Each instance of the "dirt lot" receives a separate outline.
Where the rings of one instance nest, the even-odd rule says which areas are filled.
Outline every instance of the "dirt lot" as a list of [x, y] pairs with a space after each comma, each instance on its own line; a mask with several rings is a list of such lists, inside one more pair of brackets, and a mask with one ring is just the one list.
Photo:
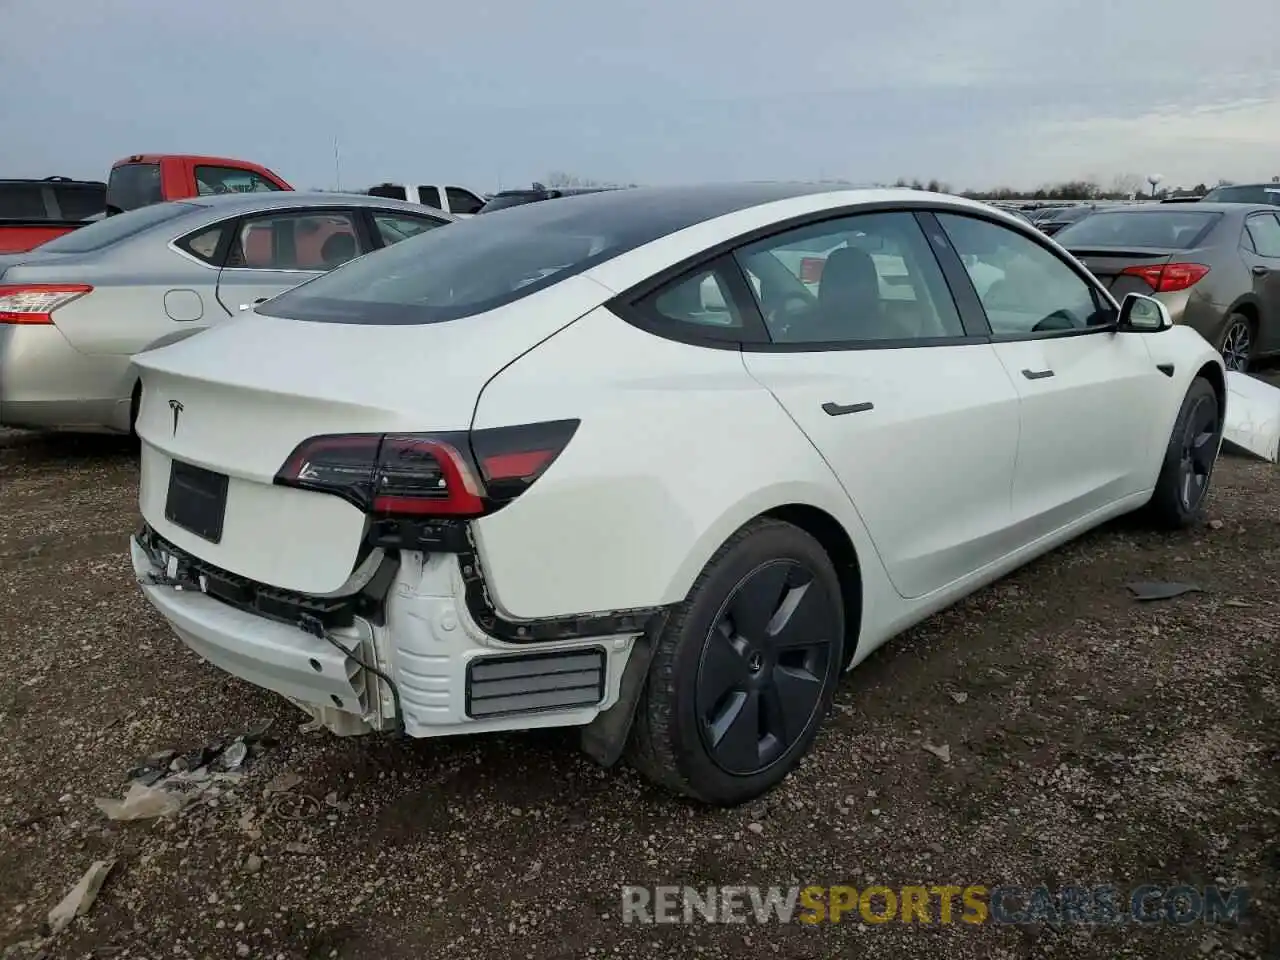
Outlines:
[[[556, 733], [413, 743], [387, 739], [342, 740], [298, 729], [302, 716], [282, 700], [227, 677], [185, 651], [142, 600], [126, 563], [126, 538], [135, 523], [135, 451], [123, 441], [0, 436], [0, 910], [2, 956], [379, 958], [734, 957], [1280, 957], [1280, 491], [1276, 467], [1227, 459], [1218, 470], [1209, 527], [1181, 535], [1155, 535], [1130, 522], [1110, 525], [894, 641], [843, 682], [834, 714], [807, 763], [764, 803], [731, 812], [708, 811], [656, 794], [628, 770], [604, 774], [576, 754], [572, 735]], [[619, 921], [620, 884], [849, 883], [859, 886], [908, 884], [1248, 884], [1254, 898], [1240, 926], [1024, 927], [867, 925], [854, 916], [835, 926], [755, 925], [631, 926]], [[246, 777], [169, 819], [113, 824], [94, 800], [122, 795], [128, 770], [157, 750], [188, 751], [267, 719], [278, 742], [248, 762]], [[95, 860], [115, 858], [115, 867], [92, 910], [54, 938], [41, 937], [45, 916]], [[1137, 578], [1194, 581], [1205, 591], [1143, 606], [1124, 587]], [[265, 786], [286, 770], [301, 778], [288, 794], [264, 797]], [[924, 742], [949, 747], [949, 762], [922, 749]]]

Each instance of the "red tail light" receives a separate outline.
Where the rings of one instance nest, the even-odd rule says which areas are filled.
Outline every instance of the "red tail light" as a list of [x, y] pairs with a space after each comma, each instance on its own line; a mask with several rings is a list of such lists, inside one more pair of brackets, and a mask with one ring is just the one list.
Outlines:
[[1135, 276], [1145, 280], [1155, 293], [1170, 293], [1188, 289], [1206, 276], [1211, 271], [1208, 266], [1196, 263], [1169, 263], [1126, 267], [1120, 272], [1125, 275]]
[[91, 292], [93, 286], [82, 284], [0, 284], [0, 324], [53, 324], [52, 314], [55, 310]]
[[815, 284], [820, 282], [825, 264], [825, 258], [815, 257], [803, 257], [800, 262], [800, 280], [807, 284]]
[[405, 435], [362, 434], [317, 436], [304, 441], [294, 451], [274, 478], [277, 484], [338, 495], [372, 515], [384, 517], [472, 517], [482, 515], [515, 498], [544, 473], [575, 433], [579, 420], [568, 420], [464, 432]]

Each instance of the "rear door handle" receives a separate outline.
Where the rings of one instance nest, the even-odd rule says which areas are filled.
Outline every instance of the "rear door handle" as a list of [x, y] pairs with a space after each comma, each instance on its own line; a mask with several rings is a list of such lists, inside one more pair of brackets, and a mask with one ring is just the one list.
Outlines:
[[1271, 271], [1267, 266], [1261, 265], [1254, 265], [1251, 270], [1254, 275], [1259, 277], [1268, 275]]
[[1051, 369], [1039, 370], [1037, 371], [1028, 369], [1024, 369], [1021, 375], [1030, 380], [1035, 380], [1049, 378], [1054, 376], [1054, 371]]
[[866, 402], [843, 405], [832, 402], [827, 402], [822, 405], [823, 411], [831, 416], [837, 416], [868, 411], [874, 409], [874, 404], [870, 402]]

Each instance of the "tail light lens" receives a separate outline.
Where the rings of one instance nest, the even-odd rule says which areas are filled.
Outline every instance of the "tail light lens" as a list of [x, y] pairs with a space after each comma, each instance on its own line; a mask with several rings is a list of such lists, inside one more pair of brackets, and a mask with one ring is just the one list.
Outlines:
[[313, 437], [300, 444], [277, 473], [276, 484], [338, 495], [374, 517], [474, 517], [488, 513], [515, 498], [544, 473], [572, 437], [580, 421], [566, 420], [466, 432], [403, 435], [385, 434], [331, 435]]
[[816, 284], [820, 282], [825, 264], [825, 258], [815, 257], [803, 257], [800, 262], [800, 280], [807, 284]]
[[55, 310], [91, 292], [93, 286], [80, 284], [0, 284], [0, 324], [53, 324], [52, 314]]
[[1211, 271], [1208, 266], [1196, 263], [1170, 263], [1126, 267], [1121, 273], [1125, 275], [1138, 277], [1146, 281], [1154, 293], [1170, 293], [1188, 289], [1206, 276]]

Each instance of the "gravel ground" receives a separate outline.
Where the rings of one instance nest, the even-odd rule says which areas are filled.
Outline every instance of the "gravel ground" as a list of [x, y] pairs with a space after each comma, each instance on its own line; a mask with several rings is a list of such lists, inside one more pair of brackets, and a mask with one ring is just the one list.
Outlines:
[[[1280, 957], [1280, 673], [1274, 651], [1280, 632], [1280, 488], [1275, 467], [1228, 458], [1219, 466], [1208, 527], [1177, 535], [1153, 534], [1132, 522], [1115, 523], [1010, 577], [889, 644], [843, 682], [835, 711], [804, 765], [762, 803], [734, 811], [708, 811], [658, 794], [627, 769], [604, 773], [579, 756], [566, 731], [416, 743], [378, 738], [344, 740], [299, 728], [305, 718], [283, 700], [219, 673], [176, 642], [137, 592], [124, 550], [136, 516], [136, 452], [122, 440], [0, 435], [0, 802], [0, 947], [4, 957], [275, 957], [294, 958], [707, 957]], [[837, 925], [624, 925], [619, 918], [621, 884], [1050, 884], [1248, 884], [1254, 899], [1240, 925], [1116, 927], [864, 924], [855, 916]], [[268, 721], [275, 743], [176, 817], [130, 823], [108, 821], [94, 799], [122, 796], [128, 770], [155, 750], [189, 751]], [[116, 862], [92, 910], [51, 938], [44, 918], [96, 859]], [[1133, 601], [1123, 585], [1134, 579], [1194, 580], [1205, 591], [1146, 605]], [[284, 794], [265, 791], [290, 771], [299, 782]], [[922, 748], [947, 745], [949, 761]]]

